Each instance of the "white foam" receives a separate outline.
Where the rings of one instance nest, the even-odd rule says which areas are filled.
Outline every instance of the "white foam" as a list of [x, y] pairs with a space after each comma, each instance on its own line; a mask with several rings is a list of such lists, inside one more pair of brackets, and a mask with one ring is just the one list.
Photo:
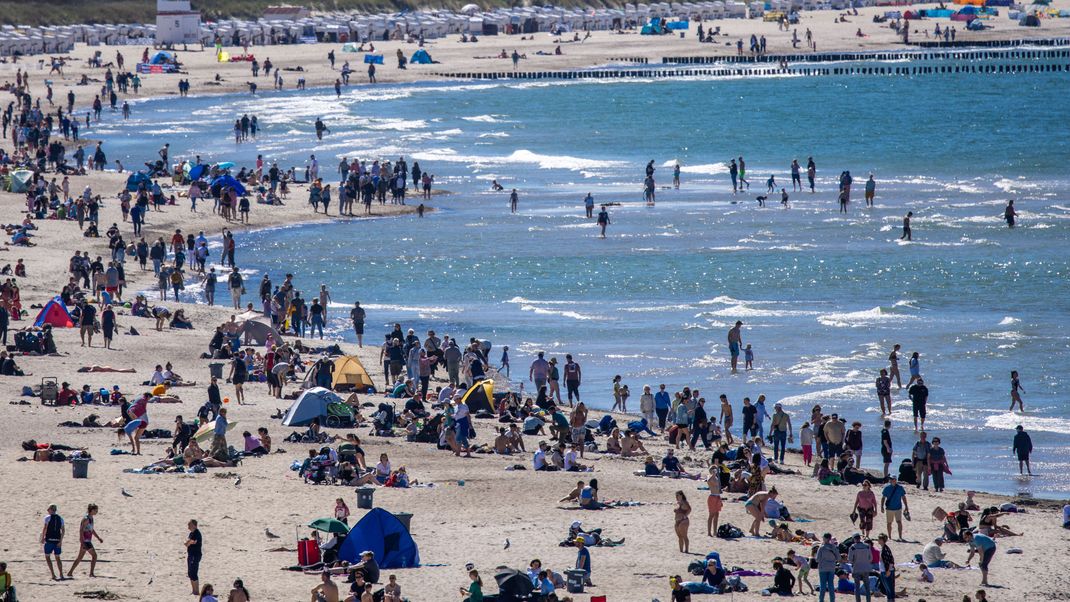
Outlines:
[[864, 400], [872, 397], [872, 385], [868, 384], [853, 384], [829, 389], [825, 389], [781, 398], [779, 402], [787, 406], [806, 406], [831, 401], [843, 401]]
[[503, 132], [490, 132], [488, 133], [479, 134], [478, 138], [505, 138], [510, 137], [510, 134]]
[[[448, 307], [430, 307], [410, 306], [387, 304], [363, 304], [362, 307], [368, 310], [389, 311], [404, 312], [437, 314], [446, 313], [458, 313], [462, 311], [460, 308]], [[331, 303], [329, 306], [350, 307], [349, 305]]]
[[[363, 126], [368, 129], [375, 130], [408, 131], [422, 129], [427, 128], [427, 122], [421, 119], [411, 120], [391, 118], [377, 118], [368, 120]], [[460, 129], [456, 131], [460, 134]]]
[[628, 163], [621, 161], [587, 159], [565, 155], [545, 155], [522, 149], [515, 151], [509, 155], [493, 157], [473, 155], [462, 155], [449, 148], [423, 150], [411, 153], [414, 159], [425, 161], [456, 162], [464, 163], [474, 166], [485, 166], [515, 164], [533, 164], [542, 169], [565, 169], [575, 171], [579, 171], [591, 168], [614, 168], [625, 167]]
[[985, 428], [1012, 430], [1020, 423], [1026, 430], [1052, 432], [1062, 434], [1070, 434], [1070, 420], [1058, 418], [1050, 418], [1006, 412], [987, 417], [985, 421]]
[[632, 313], [657, 312], [687, 310], [692, 309], [692, 305], [682, 304], [674, 304], [670, 305], [658, 305], [644, 306], [622, 307], [617, 309], [618, 311]]
[[573, 311], [542, 308], [531, 305], [521, 305], [520, 310], [534, 313], [538, 315], [547, 315], [564, 317], [583, 321], [603, 319], [603, 318], [581, 314]]
[[518, 296], [516, 296], [508, 300], [504, 301], [505, 303], [522, 304], [553, 305], [565, 305], [582, 304], [582, 301], [560, 300], [533, 300]]
[[778, 317], [801, 316], [812, 315], [816, 313], [812, 311], [792, 310], [779, 310], [765, 309], [752, 307], [742, 303], [711, 312], [704, 312], [704, 315], [735, 318], [742, 317]]
[[462, 117], [461, 119], [472, 122], [487, 123], [502, 123], [506, 122], [501, 119], [502, 115], [495, 115], [485, 114], [476, 116]]
[[1002, 319], [999, 323], [1000, 326], [1007, 326], [1016, 324], [1021, 323], [1019, 319], [1013, 317], [1007, 316]]
[[825, 326], [838, 327], [856, 327], [867, 326], [887, 322], [903, 321], [913, 319], [913, 316], [886, 312], [879, 307], [875, 307], [870, 309], [852, 312], [835, 312], [818, 316], [817, 321]]

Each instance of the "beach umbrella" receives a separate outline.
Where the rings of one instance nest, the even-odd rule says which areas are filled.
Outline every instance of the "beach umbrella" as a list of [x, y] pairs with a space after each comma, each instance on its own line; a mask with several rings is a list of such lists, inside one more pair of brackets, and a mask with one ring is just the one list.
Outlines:
[[308, 527], [315, 530], [330, 533], [341, 535], [347, 535], [351, 529], [347, 525], [339, 520], [332, 518], [319, 518], [309, 523]]
[[[210, 421], [201, 426], [196, 432], [193, 438], [199, 443], [203, 443], [210, 440], [214, 436], [215, 421]], [[233, 421], [228, 423], [226, 431], [229, 432], [235, 428], [239, 424], [235, 421]]]
[[216, 163], [214, 167], [220, 170], [230, 169], [235, 167], [235, 162], [224, 162]]
[[466, 5], [461, 8], [461, 12], [470, 15], [481, 11], [481, 9], [478, 5], [470, 3]]

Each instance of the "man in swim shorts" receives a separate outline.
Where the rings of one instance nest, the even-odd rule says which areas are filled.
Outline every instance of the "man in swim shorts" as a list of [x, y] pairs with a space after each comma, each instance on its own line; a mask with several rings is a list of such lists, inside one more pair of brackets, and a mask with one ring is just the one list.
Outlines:
[[737, 373], [738, 355], [739, 357], [742, 342], [740, 329], [742, 325], [742, 321], [737, 321], [732, 329], [728, 333], [728, 343], [731, 356], [731, 373]]

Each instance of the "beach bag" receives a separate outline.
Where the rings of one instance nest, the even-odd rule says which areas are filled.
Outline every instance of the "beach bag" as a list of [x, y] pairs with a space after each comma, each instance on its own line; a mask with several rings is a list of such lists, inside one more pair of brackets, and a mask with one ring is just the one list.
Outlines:
[[694, 560], [689, 563], [688, 568], [688, 572], [692, 575], [700, 576], [705, 572], [706, 566], [706, 560]]
[[744, 534], [743, 531], [730, 523], [724, 523], [719, 526], [717, 532], [717, 537], [727, 539], [743, 538]]

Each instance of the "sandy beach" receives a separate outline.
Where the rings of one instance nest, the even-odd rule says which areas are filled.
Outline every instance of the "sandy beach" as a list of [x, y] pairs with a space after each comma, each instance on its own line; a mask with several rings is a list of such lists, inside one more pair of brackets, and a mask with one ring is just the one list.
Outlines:
[[[353, 488], [306, 485], [289, 464], [306, 456], [310, 446], [282, 441], [291, 431], [270, 417], [290, 402], [269, 397], [265, 383], [247, 386], [247, 405], [228, 404], [229, 418], [239, 424], [228, 440], [239, 447], [241, 431], [267, 426], [280, 452], [202, 474], [127, 474], [163, 456], [168, 440], [146, 440], [142, 457], [109, 454], [129, 446], [110, 429], [62, 428], [56, 425], [96, 414], [104, 421], [118, 416], [118, 407], [47, 407], [20, 392], [48, 377], [95, 389], [117, 385], [132, 400], [143, 392], [154, 365], [172, 361], [175, 371], [198, 384], [174, 390], [183, 402], [149, 407], [151, 428], [171, 428], [176, 414], [191, 420], [205, 400], [209, 360], [200, 359], [215, 327], [234, 313], [226, 307], [168, 302], [167, 307], [184, 309], [195, 329], [155, 331], [152, 320], [119, 314], [119, 334], [111, 350], [79, 347], [78, 329], [56, 329], [57, 356], [19, 356], [17, 360], [27, 377], [0, 377], [0, 460], [8, 529], [0, 544], [0, 562], [6, 562], [21, 600], [80, 600], [80, 592], [107, 590], [122, 600], [190, 600], [183, 544], [188, 519], [198, 519], [205, 541], [200, 583], [212, 583], [223, 597], [234, 579], [241, 577], [255, 600], [307, 600], [319, 576], [282, 570], [297, 563], [295, 532], [306, 537], [308, 521], [331, 515], [335, 498], [344, 497], [359, 520]], [[575, 563], [576, 549], [558, 546], [576, 519], [625, 545], [591, 550], [594, 588], [572, 597], [579, 602], [598, 594], [616, 602], [670, 599], [669, 575], [687, 575], [688, 563], [716, 550], [725, 564], [771, 574], [771, 559], [792, 549], [809, 557], [809, 547], [762, 538], [718, 539], [705, 535], [706, 506], [702, 480], [635, 477], [642, 461], [589, 451], [590, 474], [531, 471], [531, 452], [542, 437], [524, 437], [527, 454], [458, 458], [431, 445], [373, 436], [363, 427], [357, 429], [372, 465], [382, 452], [426, 487], [377, 489], [374, 503], [390, 511], [413, 513], [412, 532], [425, 567], [383, 571], [397, 575], [404, 596], [413, 601], [460, 600], [456, 588], [468, 585], [465, 563], [475, 564], [488, 584], [499, 564], [525, 570], [532, 558], [560, 573]], [[378, 76], [382, 83], [431, 80], [431, 72], [507, 71], [507, 60], [475, 58], [515, 49], [528, 55], [523, 70], [573, 69], [609, 63], [614, 58], [735, 53], [734, 40], [755, 33], [769, 37], [769, 52], [790, 51], [790, 32], [778, 32], [776, 23], [730, 20], [703, 23], [728, 33], [724, 45], [700, 44], [689, 38], [653, 38], [597, 32], [587, 42], [562, 44], [562, 56], [535, 56], [537, 50], [552, 52], [556, 44], [544, 33], [527, 42], [511, 37], [460, 45], [454, 37], [427, 46], [438, 63], [395, 70], [392, 56], [399, 47], [409, 56], [416, 46], [391, 41], [375, 45], [388, 59]], [[1064, 559], [1070, 554], [1070, 532], [1060, 528], [1062, 503], [1015, 500], [1028, 511], [1000, 519], [1020, 536], [1000, 539], [987, 590], [990, 600], [1060, 599], [1070, 586]], [[11, 332], [30, 324], [38, 310], [66, 283], [69, 257], [77, 250], [108, 257], [107, 238], [83, 238], [76, 221], [40, 220], [30, 248], [0, 247], [0, 266], [23, 258], [28, 275], [17, 280], [28, 319], [11, 322]], [[794, 517], [810, 521], [791, 525], [818, 534], [831, 531], [841, 541], [858, 530], [849, 518], [857, 488], [819, 486], [796, 453], [789, 453], [785, 467], [804, 474], [768, 476]], [[143, 237], [169, 239], [176, 228], [217, 237], [224, 226], [236, 232], [238, 265], [243, 264], [242, 232], [325, 219], [311, 213], [300, 186], [283, 207], [253, 206], [250, 224], [227, 224], [208, 209], [192, 214], [184, 201], [149, 214]], [[45, 507], [55, 503], [68, 524], [63, 557], [66, 568], [77, 552], [76, 525], [90, 502], [99, 505], [100, 561], [95, 580], [80, 566], [73, 580], [51, 581], [38, 542]], [[209, 51], [179, 53], [190, 75], [143, 75], [142, 98], [174, 95], [179, 77], [190, 79], [194, 94], [246, 91], [248, 64], [217, 64]], [[835, 12], [803, 13], [799, 30], [812, 29], [820, 51], [900, 48], [892, 31], [871, 22], [884, 8], [870, 8], [845, 23], [833, 23]], [[962, 491], [924, 492], [907, 487], [913, 521], [906, 523], [905, 541], [891, 543], [898, 564], [907, 563], [941, 532], [941, 523], [929, 518], [936, 507], [952, 510], [966, 497]], [[919, 583], [917, 567], [900, 566], [898, 584], [909, 600], [959, 600], [979, 589], [979, 570], [934, 570], [935, 583]], [[33, 59], [0, 65], [0, 80], [14, 81], [15, 69], [30, 66], [32, 95], [44, 97], [44, 81], [51, 79], [58, 100], [73, 87], [83, 105], [93, 88], [72, 86], [84, 74], [103, 82], [102, 70], [86, 68], [83, 61], [98, 49], [78, 46], [62, 76], [49, 76]], [[330, 86], [338, 75], [325, 60], [333, 44], [251, 48], [284, 68], [304, 66], [308, 86]], [[88, 480], [74, 480], [68, 463], [25, 461], [20, 442], [30, 439], [87, 448], [94, 457]], [[115, 196], [127, 176], [97, 172], [71, 178], [72, 192], [89, 186], [104, 198], [100, 231], [117, 222], [130, 242]], [[557, 502], [581, 479], [598, 478], [601, 499], [631, 501], [638, 505], [591, 512]], [[1070, 20], [1046, 21], [1041, 29], [1020, 28], [1004, 18], [972, 39], [1066, 36]], [[673, 495], [682, 490], [692, 505], [689, 554], [679, 553], [673, 533]], [[358, 354], [378, 385], [382, 384], [378, 347], [343, 344], [345, 352]], [[153, 274], [128, 261], [126, 295], [155, 288]], [[750, 521], [736, 495], [726, 494], [720, 521], [746, 529]], [[26, 205], [24, 195], [2, 192], [0, 206], [5, 222], [20, 222]], [[758, 600], [772, 576], [743, 578], [750, 590], [735, 597]], [[704, 473], [710, 453], [681, 451], [687, 470]], [[353, 219], [349, 225], [357, 242], [363, 229], [389, 227], [389, 221]], [[77, 369], [94, 364], [136, 369], [136, 373], [84, 374]], [[377, 217], [414, 213], [411, 205], [373, 205]], [[489, 442], [497, 422], [477, 419], [478, 442]], [[664, 457], [668, 444], [660, 437], [643, 440], [654, 458]], [[948, 559], [965, 563], [966, 545], [946, 544]], [[365, 81], [359, 55], [339, 54], [338, 67], [348, 55], [356, 71], [354, 82]], [[367, 341], [381, 340], [380, 321], [370, 314]], [[1000, 505], [1010, 499], [978, 493], [980, 506]], [[531, 358], [515, 357], [514, 372], [523, 372]], [[123, 49], [130, 64], [141, 49]], [[116, 48], [103, 46], [105, 60], [111, 60]], [[289, 89], [297, 72], [283, 71]], [[244, 301], [256, 301], [252, 282]], [[792, 415], [796, 431], [806, 417]], [[481, 332], [460, 332], [461, 341]]]
[[[750, 35], [766, 36], [768, 54], [808, 54], [804, 33], [812, 31], [817, 53], [910, 49], [886, 23], [874, 23], [872, 19], [896, 7], [867, 7], [837, 23], [842, 11], [807, 11], [800, 13], [800, 23], [783, 32], [776, 23], [755, 19], [721, 19], [701, 22], [704, 30], [720, 28], [722, 34], [716, 43], [698, 43], [695, 37], [699, 23], [693, 21], [687, 35], [641, 36], [636, 29], [622, 34], [605, 31], [592, 32], [590, 39], [573, 43], [571, 35], [562, 37], [541, 33], [525, 36], [487, 36], [474, 43], [461, 43], [457, 35], [427, 41], [425, 47], [436, 63], [428, 65], [411, 64], [404, 71], [397, 68], [396, 52], [400, 49], [408, 59], [417, 49], [417, 44], [398, 41], [374, 41], [375, 53], [384, 55], [385, 64], [378, 66], [376, 77], [379, 83], [414, 82], [445, 79], [448, 74], [513, 72], [510, 58], [500, 58], [501, 52], [511, 55], [514, 50], [524, 56], [516, 70], [523, 72], [576, 70], [637, 59], [659, 64], [664, 56], [735, 56], [737, 40], [742, 39], [746, 48]], [[190, 47], [188, 52], [176, 48], [184, 73], [142, 75], [141, 97], [176, 95], [178, 79], [189, 79], [192, 95], [249, 91], [248, 83], [255, 81], [262, 92], [271, 89], [274, 80], [263, 73], [254, 79], [249, 62], [218, 63], [213, 48]], [[27, 57], [17, 63], [0, 64], [0, 81], [13, 82], [17, 68], [31, 72], [31, 92], [36, 96], [45, 96], [45, 81], [51, 81], [58, 105], [65, 99], [67, 90], [72, 88], [78, 97], [75, 104], [83, 107], [92, 102], [92, 93], [103, 84], [103, 69], [88, 68], [86, 61], [99, 51], [105, 64], [116, 60], [116, 52], [123, 52], [127, 67], [139, 61], [144, 47], [87, 46], [79, 43], [61, 75], [49, 74], [49, 61], [44, 57]], [[353, 85], [367, 85], [367, 68], [363, 63], [363, 53], [344, 53], [340, 44], [317, 44], [253, 47], [248, 51], [262, 63], [269, 58], [281, 71], [285, 89], [292, 89], [303, 76], [308, 87], [333, 86], [345, 61], [351, 63]], [[912, 22], [911, 42], [936, 41], [922, 32], [950, 24], [957, 29], [956, 41], [1043, 39], [1070, 35], [1070, 19], [1046, 19], [1040, 28], [1022, 27], [1007, 18], [1003, 7], [999, 16], [986, 21], [992, 28], [977, 32], [965, 31], [965, 24], [933, 19]], [[1050, 5], [1058, 10], [1070, 7], [1068, 0], [1055, 0]], [[326, 58], [331, 49], [337, 56], [334, 70]], [[84, 73], [95, 86], [77, 86]], [[937, 8], [936, 3], [911, 5], [911, 9]], [[794, 29], [801, 41], [796, 48], [791, 44]], [[231, 55], [241, 55], [241, 49], [226, 48]], [[563, 54], [553, 55], [559, 45]]]

